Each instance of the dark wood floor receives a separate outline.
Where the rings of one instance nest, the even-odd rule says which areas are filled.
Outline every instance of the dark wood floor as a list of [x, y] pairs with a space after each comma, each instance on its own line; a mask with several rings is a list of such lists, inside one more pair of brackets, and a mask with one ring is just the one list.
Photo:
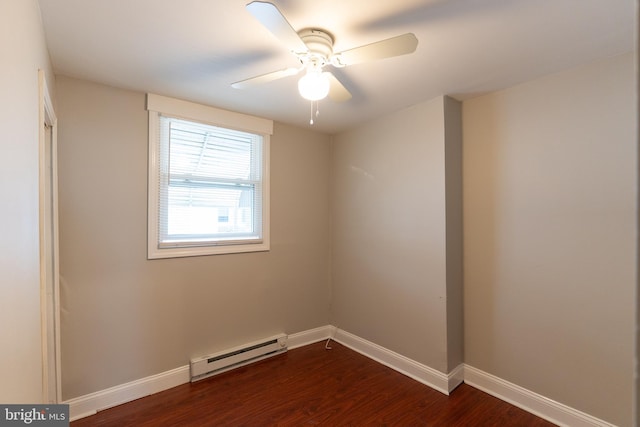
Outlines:
[[71, 423], [71, 427], [96, 426], [298, 426], [312, 425], [336, 426], [548, 426], [552, 424], [463, 383], [449, 397], [332, 341], [330, 350], [326, 350], [322, 342], [307, 346], [192, 384], [185, 384], [157, 394], [109, 409]]

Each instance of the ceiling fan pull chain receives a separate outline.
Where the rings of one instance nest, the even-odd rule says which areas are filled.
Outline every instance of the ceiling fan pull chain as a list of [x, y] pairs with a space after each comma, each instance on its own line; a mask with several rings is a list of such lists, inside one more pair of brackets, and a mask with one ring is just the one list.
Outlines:
[[[314, 105], [314, 101], [311, 101], [310, 104], [310, 122], [309, 120], [310, 125], [313, 125], [314, 123], [314, 116], [313, 111]], [[315, 101], [315, 109], [316, 107], [315, 115], [316, 119], [319, 115], [319, 101]]]

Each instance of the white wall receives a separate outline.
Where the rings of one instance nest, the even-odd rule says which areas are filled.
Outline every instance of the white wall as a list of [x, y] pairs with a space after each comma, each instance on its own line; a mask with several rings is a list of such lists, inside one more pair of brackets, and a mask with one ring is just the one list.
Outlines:
[[42, 401], [42, 365], [39, 268], [38, 143], [39, 118], [38, 113], [38, 69], [45, 69], [50, 79], [52, 75], [36, 0], [10, 0], [0, 2], [0, 51], [2, 58], [0, 69], [0, 125], [4, 132], [0, 144], [0, 197], [2, 201], [0, 212], [1, 235], [0, 244], [0, 371], [0, 403], [36, 403]]
[[465, 362], [472, 366], [617, 425], [631, 426], [634, 344], [636, 251], [637, 115], [633, 56], [629, 54], [547, 77], [506, 90], [469, 100], [463, 103], [464, 167], [464, 202]]
[[[447, 257], [461, 257], [461, 240], [448, 239], [447, 228], [455, 229], [455, 208], [460, 208], [460, 185], [446, 186], [446, 178], [460, 172], [460, 138], [445, 142], [445, 103], [457, 103], [443, 96], [381, 118], [335, 137], [333, 155], [332, 218], [332, 245], [333, 323], [338, 327], [442, 372], [447, 373], [462, 362], [462, 318], [448, 318], [448, 310], [461, 313], [461, 274], [454, 275], [455, 267], [461, 269], [460, 259], [455, 262]], [[446, 142], [458, 144], [458, 149], [449, 152], [451, 169], [447, 172], [445, 157]], [[462, 224], [458, 212], [458, 230]], [[450, 122], [449, 131], [455, 137]], [[458, 288], [452, 293], [449, 286]], [[457, 156], [458, 166], [453, 161]]]

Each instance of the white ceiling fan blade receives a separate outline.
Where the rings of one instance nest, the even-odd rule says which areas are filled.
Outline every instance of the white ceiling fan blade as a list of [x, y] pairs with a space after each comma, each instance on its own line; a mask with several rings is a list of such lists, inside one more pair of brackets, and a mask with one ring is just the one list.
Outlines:
[[332, 73], [328, 72], [324, 72], [328, 79], [330, 84], [329, 95], [330, 99], [337, 102], [344, 102], [350, 100], [352, 97], [351, 93], [346, 89], [343, 85]]
[[291, 52], [302, 53], [309, 51], [306, 46], [292, 27], [276, 6], [268, 2], [254, 1], [246, 5], [246, 9], [264, 26], [270, 31], [288, 47]]
[[344, 51], [334, 55], [332, 59], [332, 63], [337, 66], [345, 66], [363, 62], [413, 53], [417, 47], [418, 41], [416, 37], [413, 33], [406, 33], [406, 34], [387, 39]]
[[300, 71], [300, 68], [289, 68], [280, 70], [236, 82], [231, 85], [234, 88], [239, 89], [243, 89], [255, 86], [282, 78], [295, 75]]

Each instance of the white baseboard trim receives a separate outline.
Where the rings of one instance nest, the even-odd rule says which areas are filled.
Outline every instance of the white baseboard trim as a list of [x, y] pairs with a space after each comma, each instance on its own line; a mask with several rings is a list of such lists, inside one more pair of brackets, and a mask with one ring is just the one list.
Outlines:
[[86, 417], [94, 414], [98, 411], [102, 410], [128, 402], [186, 383], [190, 382], [189, 366], [187, 365], [175, 369], [134, 381], [66, 401], [64, 403], [69, 404], [70, 414], [70, 421]]
[[448, 374], [448, 388], [449, 394], [457, 387], [464, 382], [464, 364], [460, 364], [455, 368]]
[[326, 340], [334, 335], [336, 328], [330, 325], [326, 325], [321, 327], [289, 335], [288, 334], [287, 343], [288, 349], [293, 349], [315, 343], [321, 341]]
[[468, 365], [464, 365], [464, 382], [471, 386], [480, 390], [560, 426], [581, 427], [614, 427], [614, 425], [560, 403], [495, 376]]
[[448, 375], [392, 351], [342, 330], [337, 329], [333, 339], [339, 343], [344, 345], [374, 360], [447, 395], [458, 385], [463, 381], [463, 369], [461, 364]]

